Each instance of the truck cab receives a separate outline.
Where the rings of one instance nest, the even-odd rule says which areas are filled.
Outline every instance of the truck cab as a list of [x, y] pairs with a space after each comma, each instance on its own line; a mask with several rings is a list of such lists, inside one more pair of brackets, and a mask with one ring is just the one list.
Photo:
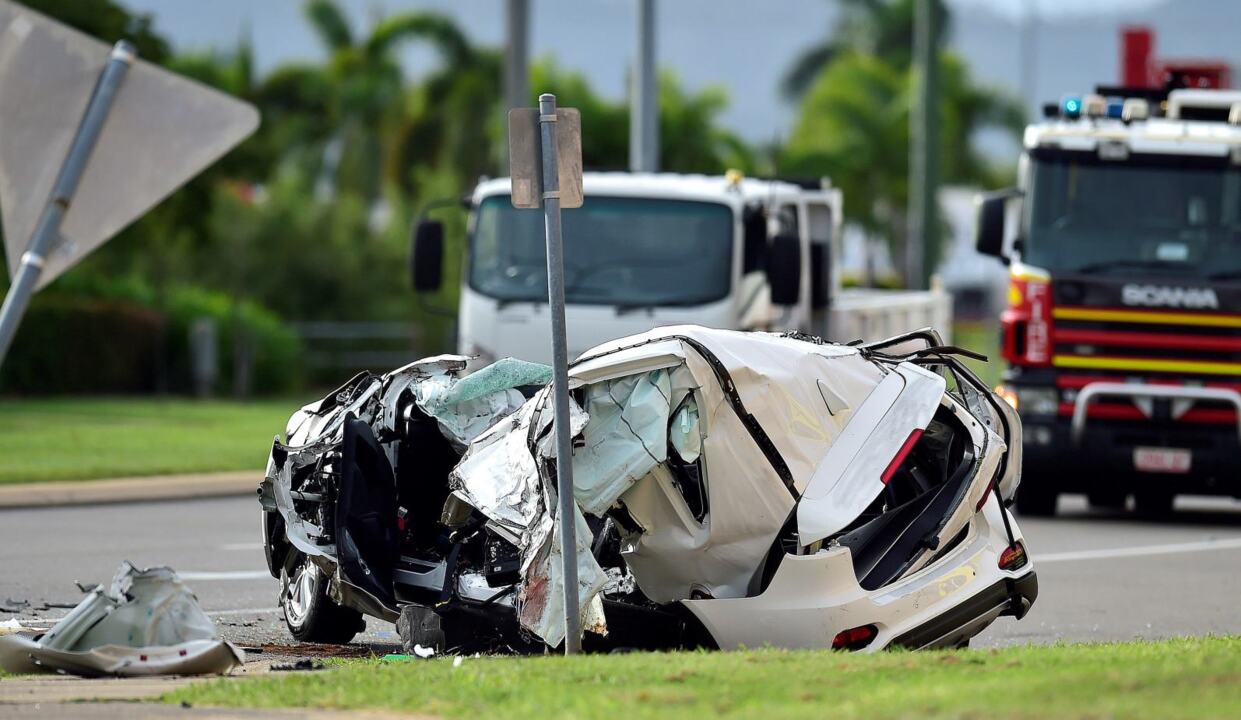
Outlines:
[[[724, 329], [798, 331], [836, 340], [873, 340], [926, 327], [946, 328], [950, 303], [945, 293], [842, 290], [836, 259], [840, 255], [843, 197], [826, 179], [810, 182], [746, 178], [735, 172], [720, 176], [655, 173], [586, 172], [583, 179], [584, 205], [563, 212], [567, 336], [570, 358], [604, 341], [668, 325], [689, 323]], [[469, 199], [466, 252], [457, 318], [457, 351], [486, 362], [505, 356], [550, 363], [550, 323], [547, 300], [544, 218], [542, 212], [511, 207], [509, 178], [481, 181]], [[415, 289], [434, 290], [441, 284], [442, 227], [425, 220], [416, 231], [413, 252]]]
[[[581, 208], [563, 211], [567, 333], [571, 358], [600, 342], [665, 325], [687, 323], [738, 329], [803, 329], [811, 326], [811, 317], [826, 306], [832, 271], [827, 262], [834, 252], [825, 245], [839, 241], [841, 195], [830, 187], [808, 188], [786, 182], [745, 179], [738, 175], [720, 176], [586, 172], [583, 179], [585, 202]], [[509, 178], [481, 181], [470, 198], [465, 261], [458, 312], [458, 351], [486, 362], [506, 355], [539, 362], [550, 362], [550, 322], [548, 314], [544, 222], [543, 213], [511, 206]], [[417, 246], [435, 234], [423, 225], [415, 237], [415, 282], [418, 286], [419, 256], [438, 263], [438, 253]], [[439, 281], [422, 279], [421, 290], [433, 289]]]
[[1241, 400], [1241, 91], [1188, 89], [1160, 92], [1101, 87], [1097, 93], [1045, 107], [1046, 119], [1025, 129], [1016, 189], [981, 196], [978, 203], [977, 250], [1002, 259], [1009, 267], [1008, 305], [1001, 318], [1002, 353], [1008, 364], [1001, 393], [1016, 406], [1025, 428], [1024, 481], [1017, 505], [1026, 514], [1053, 514], [1059, 493], [1083, 492], [1095, 506], [1122, 507], [1131, 494], [1139, 511], [1154, 515], [1169, 512], [1176, 494], [1241, 495], [1241, 459], [1238, 417]]
[[[794, 184], [719, 177], [616, 173], [586, 173], [583, 183], [586, 200], [581, 208], [563, 211], [567, 333], [571, 358], [598, 343], [665, 325], [691, 323], [742, 329], [790, 329], [807, 327], [811, 310], [810, 242], [831, 242], [839, 193], [808, 192]], [[550, 362], [550, 335], [547, 299], [544, 221], [542, 212], [516, 209], [510, 204], [510, 180], [502, 178], [479, 184], [472, 199], [466, 268], [460, 295], [458, 348], [461, 353], [485, 359], [508, 355], [539, 362]]]

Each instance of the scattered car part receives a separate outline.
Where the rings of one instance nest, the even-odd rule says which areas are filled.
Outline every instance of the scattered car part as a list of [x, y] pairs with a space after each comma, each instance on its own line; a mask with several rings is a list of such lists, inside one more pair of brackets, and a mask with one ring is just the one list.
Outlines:
[[245, 661], [242, 651], [219, 637], [214, 624], [201, 608], [196, 598], [169, 567], [140, 570], [127, 562], [121, 564], [109, 588], [96, 587], [67, 615], [46, 632], [33, 638], [23, 635], [0, 636], [0, 669], [14, 673], [62, 672], [90, 677], [106, 676], [225, 674]]
[[[959, 645], [1002, 615], [1023, 616], [1037, 595], [1037, 579], [1008, 507], [1020, 480], [1021, 438], [1017, 414], [970, 372], [932, 330], [874, 343], [847, 347], [802, 335], [734, 332], [679, 325], [608, 343], [584, 353], [570, 369], [579, 594], [588, 649], [763, 645], [860, 649]], [[285, 442], [275, 441], [261, 493], [268, 565], [276, 578], [305, 565], [323, 574], [319, 598], [397, 623], [406, 648], [536, 651], [564, 640], [553, 424], [545, 373], [507, 359], [471, 375], [465, 357], [439, 356], [381, 375], [360, 374], [332, 395], [293, 414]]]

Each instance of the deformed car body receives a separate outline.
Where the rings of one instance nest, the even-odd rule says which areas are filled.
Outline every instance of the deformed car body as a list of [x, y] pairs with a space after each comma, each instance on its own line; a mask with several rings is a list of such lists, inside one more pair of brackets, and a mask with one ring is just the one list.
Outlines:
[[[833, 647], [851, 650], [962, 645], [1001, 615], [1024, 616], [1038, 593], [1034, 567], [1007, 506], [1020, 483], [1021, 430], [1016, 414], [973, 375], [929, 329], [868, 345], [840, 345], [805, 336], [673, 326], [607, 343], [585, 352], [570, 368], [577, 569], [586, 647]], [[413, 363], [381, 377], [362, 373], [335, 393], [298, 411], [275, 444], [260, 493], [269, 568], [281, 581], [281, 601], [292, 634], [302, 640], [345, 642], [361, 628], [362, 613], [397, 622], [405, 642], [443, 649], [534, 651], [563, 642], [564, 630], [554, 434], [547, 367], [506, 360], [467, 374], [465, 357], [443, 356]]]

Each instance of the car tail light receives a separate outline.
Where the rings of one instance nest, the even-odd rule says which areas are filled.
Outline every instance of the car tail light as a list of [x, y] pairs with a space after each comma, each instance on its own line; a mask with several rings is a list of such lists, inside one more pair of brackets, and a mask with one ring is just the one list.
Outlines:
[[910, 434], [884, 471], [881, 477], [882, 483], [886, 485], [904, 461], [922, 435], [924, 430], [920, 428], [915, 428]]
[[1020, 541], [1016, 541], [1002, 552], [999, 559], [998, 565], [1001, 570], [1012, 571], [1025, 566], [1029, 560], [1025, 549], [1023, 545]]
[[1010, 279], [1008, 308], [1001, 314], [1002, 336], [1002, 353], [1005, 359], [1016, 365], [1048, 365], [1051, 360], [1053, 323], [1052, 318], [1052, 302], [1050, 278], [1043, 273], [1014, 272]]
[[854, 651], [862, 649], [869, 645], [875, 638], [878, 632], [877, 627], [872, 624], [848, 629], [840, 632], [833, 639], [832, 646], [833, 650], [845, 650]]

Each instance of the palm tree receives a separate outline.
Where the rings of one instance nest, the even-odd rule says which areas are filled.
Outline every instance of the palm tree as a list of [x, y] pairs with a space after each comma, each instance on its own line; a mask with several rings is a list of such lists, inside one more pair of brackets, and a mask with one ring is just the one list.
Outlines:
[[[799, 119], [781, 157], [782, 171], [811, 175], [828, 175], [846, 192], [850, 221], [887, 242], [893, 257], [903, 257], [908, 189], [908, 129], [912, 87], [910, 60], [915, 3], [923, 0], [841, 0], [844, 6], [832, 37], [801, 56], [785, 77], [785, 91], [800, 102]], [[994, 127], [1017, 137], [1025, 120], [1021, 104], [1009, 96], [974, 84], [963, 61], [951, 51], [941, 50], [938, 107], [943, 178], [946, 182], [995, 186], [1008, 171], [995, 168], [974, 148], [973, 140], [980, 130]]]
[[[720, 125], [717, 118], [727, 106], [728, 98], [723, 88], [711, 86], [695, 92], [687, 91], [673, 72], [665, 70], [659, 73], [660, 167], [668, 171], [683, 172], [721, 173], [730, 168], [753, 171], [756, 161], [750, 148], [737, 136]], [[564, 69], [550, 59], [542, 59], [531, 67], [532, 87], [555, 94], [562, 105], [579, 108], [583, 126], [582, 149], [584, 166], [594, 169], [617, 169], [626, 167], [628, 160], [628, 132], [630, 116], [627, 103], [599, 97], [580, 73]]]
[[908, 197], [907, 158], [909, 135], [908, 75], [872, 55], [848, 52], [837, 55], [806, 93], [797, 122], [785, 148], [780, 171], [798, 175], [814, 176], [827, 175], [844, 193], [849, 220], [873, 236], [886, 238], [895, 246], [904, 235], [904, 210]]
[[[493, 53], [477, 50], [449, 19], [434, 13], [399, 13], [380, 20], [365, 37], [357, 36], [339, 5], [332, 0], [307, 0], [305, 14], [330, 55], [324, 71], [305, 67], [287, 68], [268, 82], [274, 96], [286, 91], [286, 97], [308, 109], [320, 105], [326, 112], [326, 126], [334, 129], [328, 141], [336, 146], [327, 159], [339, 158], [325, 169], [340, 187], [374, 201], [388, 182], [410, 190], [409, 168], [418, 160], [442, 159], [444, 150], [464, 161], [465, 167], [485, 169], [487, 155], [486, 126], [493, 101], [480, 102], [479, 98], [496, 98], [499, 84], [499, 64]], [[411, 98], [396, 52], [400, 45], [413, 39], [428, 42], [440, 53], [445, 69], [434, 75]], [[483, 119], [465, 113], [478, 110], [481, 104]], [[463, 138], [452, 136], [464, 126]]]
[[938, 45], [948, 24], [947, 9], [943, 0], [839, 0], [840, 13], [829, 36], [822, 42], [804, 51], [794, 62], [782, 81], [782, 91], [789, 100], [799, 99], [810, 87], [829, 63], [843, 52], [854, 51], [877, 56], [903, 69], [910, 65], [914, 28], [915, 3], [920, 2], [934, 2], [938, 5], [939, 17], [944, 19], [939, 26]]

